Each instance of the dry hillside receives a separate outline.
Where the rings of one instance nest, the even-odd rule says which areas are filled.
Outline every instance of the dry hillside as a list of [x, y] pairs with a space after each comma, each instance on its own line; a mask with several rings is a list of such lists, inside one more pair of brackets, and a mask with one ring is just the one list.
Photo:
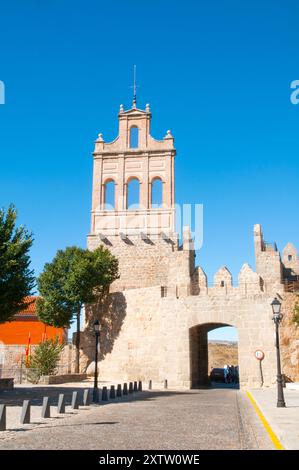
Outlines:
[[222, 367], [226, 364], [231, 365], [238, 365], [238, 344], [235, 342], [223, 342], [209, 341], [209, 369], [216, 367]]

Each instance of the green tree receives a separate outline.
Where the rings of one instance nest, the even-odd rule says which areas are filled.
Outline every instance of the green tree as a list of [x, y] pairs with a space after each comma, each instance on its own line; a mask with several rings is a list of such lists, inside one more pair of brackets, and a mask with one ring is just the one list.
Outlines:
[[38, 344], [35, 348], [30, 360], [29, 372], [28, 377], [32, 382], [38, 382], [39, 378], [43, 375], [52, 375], [56, 373], [58, 363], [61, 353], [65, 345], [59, 343], [58, 336], [54, 339], [49, 339]]
[[0, 323], [11, 320], [14, 315], [25, 308], [26, 304], [23, 299], [30, 294], [35, 284], [33, 272], [29, 267], [30, 263], [29, 250], [32, 246], [33, 240], [32, 234], [27, 231], [24, 226], [16, 227], [17, 212], [14, 206], [10, 205], [7, 212], [0, 208]]
[[114, 280], [118, 278], [118, 261], [109, 251], [101, 246], [95, 250], [91, 251], [76, 247], [69, 247], [64, 250], [59, 250], [51, 263], [47, 263], [44, 268], [38, 279], [38, 285], [39, 291], [42, 297], [37, 301], [37, 314], [41, 321], [56, 327], [70, 327], [71, 323], [76, 319], [76, 372], [79, 372], [80, 323], [80, 318], [81, 310], [83, 305], [95, 302], [99, 297], [103, 297], [109, 290], [109, 286]]

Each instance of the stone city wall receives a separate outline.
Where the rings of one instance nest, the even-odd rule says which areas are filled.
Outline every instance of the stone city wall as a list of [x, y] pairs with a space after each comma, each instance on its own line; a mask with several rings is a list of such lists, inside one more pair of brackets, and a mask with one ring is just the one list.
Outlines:
[[[21, 369], [25, 369], [25, 354], [26, 346], [22, 345], [6, 345], [0, 343], [0, 376], [16, 376]], [[72, 344], [66, 344], [61, 354], [60, 359], [58, 366], [58, 372], [66, 374], [74, 372], [75, 368], [75, 346]], [[31, 355], [33, 352], [35, 347], [33, 344], [31, 347]]]
[[170, 386], [190, 388], [192, 372], [190, 362], [190, 351], [193, 347], [190, 343], [190, 329], [194, 327], [209, 324], [220, 326], [230, 325], [238, 328], [240, 377], [242, 386], [259, 386], [260, 381], [258, 363], [254, 355], [255, 350], [261, 348], [266, 355], [263, 364], [265, 385], [274, 385], [276, 378], [276, 359], [273, 338], [274, 334], [271, 305], [272, 297], [263, 292], [244, 295], [242, 289], [232, 287], [227, 293], [219, 288], [209, 289], [209, 293], [193, 296], [178, 297], [170, 294], [166, 297], [161, 297], [161, 287], [135, 289], [111, 294], [109, 299], [110, 305], [105, 314], [100, 312], [97, 306], [91, 307], [87, 313], [87, 323], [85, 332], [82, 336], [82, 371], [92, 371], [92, 363], [94, 356], [94, 340], [92, 329], [94, 318], [100, 317], [102, 326], [100, 362], [99, 369], [102, 380], [132, 380], [137, 377], [141, 380], [152, 380], [157, 383], [162, 383], [166, 378]]

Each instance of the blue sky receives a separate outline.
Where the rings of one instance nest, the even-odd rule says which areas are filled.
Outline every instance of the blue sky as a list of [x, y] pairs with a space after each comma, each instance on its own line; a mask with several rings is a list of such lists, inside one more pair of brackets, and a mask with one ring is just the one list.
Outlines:
[[204, 267], [211, 283], [214, 272], [222, 265], [227, 265], [236, 280], [241, 265], [246, 261], [254, 266], [252, 232], [254, 223], [262, 223], [266, 240], [276, 240], [280, 249], [290, 240], [299, 246], [298, 213], [298, 159], [299, 107], [290, 103], [290, 83], [299, 78], [298, 52], [299, 36], [298, 22], [299, 8], [297, 0], [271, 0], [217, 0], [213, 2], [153, 0], [149, 1], [54, 0], [0, 1], [0, 78], [6, 86], [6, 104], [0, 106], [0, 206], [5, 207], [13, 201], [19, 210], [19, 220], [34, 232], [35, 242], [32, 251], [32, 266], [38, 274], [59, 248], [74, 244], [85, 246], [90, 219], [92, 158], [93, 142], [100, 131], [108, 141], [114, 139], [117, 131], [117, 115], [121, 102], [127, 108], [131, 103], [132, 67], [137, 63], [138, 103], [141, 108], [149, 101], [153, 114], [151, 135], [161, 139], [170, 128], [177, 148], [176, 167], [176, 202], [181, 203], [202, 203], [204, 207], [204, 244], [197, 256], [197, 263]]

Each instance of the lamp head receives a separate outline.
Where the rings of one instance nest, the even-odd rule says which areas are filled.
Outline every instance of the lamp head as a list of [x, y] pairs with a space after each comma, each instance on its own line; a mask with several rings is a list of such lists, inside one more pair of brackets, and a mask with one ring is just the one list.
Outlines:
[[94, 323], [94, 330], [97, 335], [100, 331], [100, 324], [98, 320], [97, 319]]
[[272, 302], [271, 304], [273, 313], [273, 318], [274, 322], [279, 322], [281, 321], [283, 316], [281, 313], [281, 303], [276, 297]]

